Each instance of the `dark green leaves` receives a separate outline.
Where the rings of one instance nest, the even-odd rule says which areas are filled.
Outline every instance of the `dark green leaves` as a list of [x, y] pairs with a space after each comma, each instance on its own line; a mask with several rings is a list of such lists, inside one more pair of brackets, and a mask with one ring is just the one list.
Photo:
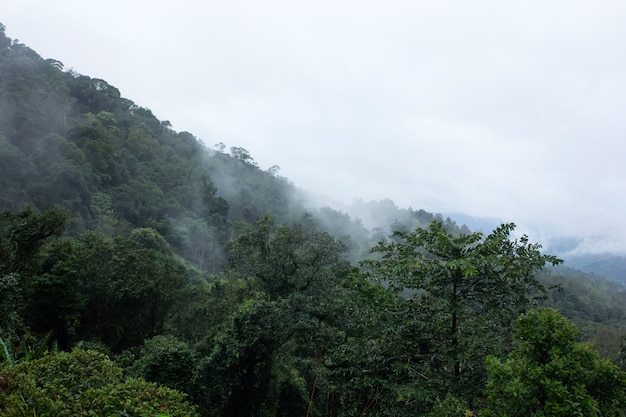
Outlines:
[[[416, 323], [409, 321], [399, 324], [399, 329], [411, 327], [421, 329], [411, 337], [418, 348], [410, 360], [424, 364], [421, 372], [429, 378], [439, 378], [456, 395], [469, 395], [480, 383], [484, 370], [482, 363], [487, 353], [500, 351], [505, 346], [507, 330], [514, 318], [529, 305], [532, 297], [544, 290], [533, 274], [547, 263], [559, 263], [559, 259], [539, 253], [540, 245], [529, 243], [525, 235], [516, 241], [510, 237], [516, 225], [503, 224], [487, 236], [477, 233], [454, 235], [440, 222], [434, 222], [426, 229], [419, 228], [413, 232], [396, 232], [391, 240], [379, 243], [372, 251], [379, 255], [378, 259], [364, 261], [364, 267], [369, 277], [386, 285], [398, 296], [399, 303], [406, 305]], [[417, 367], [413, 365], [411, 373], [418, 373]]]
[[487, 388], [487, 406], [481, 415], [490, 416], [517, 416], [542, 415], [555, 417], [584, 416], [622, 416], [626, 405], [626, 374], [622, 373], [610, 362], [598, 359], [598, 354], [588, 345], [576, 342], [577, 329], [554, 309], [537, 309], [522, 315], [516, 320], [514, 330], [514, 349], [504, 360], [493, 357], [487, 358], [487, 369], [489, 377]]

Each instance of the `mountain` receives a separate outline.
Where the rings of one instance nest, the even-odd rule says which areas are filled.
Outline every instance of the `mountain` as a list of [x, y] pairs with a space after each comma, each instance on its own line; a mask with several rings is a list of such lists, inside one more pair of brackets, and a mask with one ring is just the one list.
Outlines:
[[[581, 329], [580, 340], [592, 342], [605, 358], [615, 358], [626, 330], [626, 308], [623, 285], [566, 267], [548, 268], [534, 275], [545, 258], [533, 243], [511, 242], [506, 225], [483, 241], [473, 230], [489, 234], [500, 222], [452, 213], [444, 215], [398, 206], [388, 199], [332, 207], [298, 188], [274, 167], [263, 171], [246, 149], [221, 145], [209, 149], [188, 132], [175, 132], [166, 120], [158, 120], [149, 109], [139, 106], [106, 81], [64, 70], [62, 62], [43, 58], [28, 47], [8, 38], [0, 23], [0, 332], [0, 380], [14, 380], [4, 375], [14, 362], [24, 359], [19, 369], [46, 363], [26, 360], [56, 346], [63, 351], [81, 347], [105, 353], [129, 374], [185, 392], [202, 415], [345, 415], [372, 413], [410, 415], [444, 407], [436, 398], [456, 401], [466, 394], [480, 401], [484, 377], [485, 355], [502, 355], [508, 347], [512, 320], [533, 303], [557, 308]], [[0, 389], [0, 409], [11, 400], [22, 413], [39, 414], [46, 406], [65, 407], [45, 386], [39, 406], [18, 387], [8, 400], [9, 391]], [[578, 267], [615, 274], [624, 264], [608, 258], [588, 259]], [[455, 407], [456, 413], [474, 413], [466, 407]], [[456, 385], [458, 398], [448, 396]], [[465, 300], [460, 310], [457, 295]]]
[[626, 256], [613, 254], [581, 254], [567, 257], [567, 264], [571, 267], [589, 274], [609, 279], [626, 285]]
[[[476, 231], [488, 233], [501, 223], [498, 219], [473, 217], [459, 211], [437, 215], [421, 210], [399, 208], [389, 199], [366, 202], [358, 200], [349, 205], [341, 205], [307, 193], [280, 175], [277, 167], [261, 170], [246, 149], [221, 145], [209, 150], [189, 132], [175, 132], [166, 120], [160, 121], [149, 110], [122, 96], [119, 90], [105, 81], [65, 70], [62, 63], [53, 59], [45, 59], [28, 47], [7, 37], [4, 26], [0, 25], [0, 209], [14, 210], [28, 206], [42, 210], [54, 204], [73, 213], [67, 231], [75, 236], [87, 230], [97, 230], [109, 235], [123, 234], [136, 227], [151, 227], [158, 231], [178, 252], [197, 266], [215, 272], [224, 266], [224, 244], [245, 224], [253, 224], [261, 214], [269, 213], [282, 223], [296, 222], [306, 213], [313, 214], [320, 226], [348, 244], [353, 262], [363, 259], [372, 245], [395, 230], [411, 230], [445, 218], [448, 226], [461, 232]], [[587, 273], [624, 282], [626, 275], [626, 257], [611, 255], [568, 255], [577, 244], [567, 239], [553, 238], [542, 246], [566, 259], [567, 265]]]
[[[210, 150], [190, 133], [174, 131], [167, 120], [158, 120], [151, 111], [122, 96], [119, 90], [105, 81], [65, 70], [62, 63], [53, 59], [45, 59], [28, 47], [7, 37], [4, 27], [0, 28], [0, 209], [16, 210], [28, 206], [42, 211], [53, 204], [72, 213], [66, 229], [74, 237], [90, 229], [112, 236], [123, 235], [135, 228], [152, 228], [159, 232], [177, 252], [198, 267], [215, 273], [224, 267], [226, 242], [265, 213], [271, 214], [279, 223], [294, 223], [308, 213], [335, 237], [344, 239], [355, 262], [363, 258], [375, 240], [392, 232], [392, 228], [412, 228], [426, 225], [437, 217], [422, 210], [400, 209], [388, 200], [355, 204], [343, 211], [314, 203], [312, 198], [280, 174], [277, 166], [262, 171], [247, 150], [239, 147], [226, 148], [223, 143]], [[354, 217], [355, 213], [368, 224]], [[449, 220], [448, 227], [457, 227]]]

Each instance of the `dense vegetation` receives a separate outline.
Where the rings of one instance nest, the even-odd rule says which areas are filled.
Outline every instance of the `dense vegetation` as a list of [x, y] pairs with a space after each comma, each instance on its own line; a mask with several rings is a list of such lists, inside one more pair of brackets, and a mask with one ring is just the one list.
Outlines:
[[[626, 327], [623, 287], [550, 266], [561, 262], [524, 237], [513, 238], [514, 224], [504, 224], [486, 236], [421, 210], [399, 209], [390, 201], [355, 203], [369, 225], [377, 219], [379, 228], [366, 228], [363, 222], [333, 209], [308, 207], [300, 191], [273, 167], [263, 171], [244, 148], [205, 147], [188, 132], [177, 133], [104, 81], [67, 71], [55, 60], [44, 60], [29, 48], [8, 38], [0, 24], [0, 384], [0, 415], [205, 416], [466, 416], [475, 415], [624, 416], [626, 381], [626, 348], [620, 346]], [[553, 306], [577, 324], [582, 333], [556, 310], [536, 307]], [[605, 359], [580, 340], [592, 341]]]

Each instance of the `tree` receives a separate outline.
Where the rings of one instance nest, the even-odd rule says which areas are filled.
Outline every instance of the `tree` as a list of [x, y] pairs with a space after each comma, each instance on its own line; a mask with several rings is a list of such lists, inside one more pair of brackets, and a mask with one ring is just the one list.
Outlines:
[[338, 285], [349, 272], [349, 265], [342, 257], [344, 247], [327, 234], [310, 228], [305, 224], [292, 226], [276, 225], [271, 217], [263, 216], [252, 230], [230, 244], [228, 249], [229, 263], [228, 280], [238, 287], [243, 281], [247, 290], [241, 294], [243, 298], [235, 305], [219, 330], [208, 343], [213, 348], [200, 368], [201, 381], [205, 388], [205, 403], [213, 404], [216, 415], [231, 416], [247, 415], [260, 416], [274, 408], [279, 416], [305, 414], [314, 388], [319, 362], [338, 344], [341, 333], [335, 330], [338, 315], [336, 299]]
[[187, 403], [184, 395], [177, 391], [149, 383], [142, 379], [124, 378], [121, 369], [106, 356], [92, 351], [85, 351], [76, 349], [71, 352], [61, 352], [48, 355], [30, 362], [23, 362], [12, 367], [0, 368], [0, 414], [8, 417], [29, 415], [72, 416], [137, 416], [152, 417], [156, 415], [164, 415], [183, 417], [197, 416], [194, 407]]
[[341, 284], [341, 293], [338, 299], [338, 320], [341, 324], [337, 330], [343, 341], [324, 359], [324, 378], [318, 384], [319, 397], [317, 401], [327, 410], [328, 415], [349, 417], [370, 415], [391, 416], [405, 414], [408, 405], [401, 401], [403, 385], [398, 381], [394, 366], [394, 355], [402, 341], [394, 336], [398, 327], [396, 314], [403, 314], [392, 294], [378, 283], [372, 282], [355, 267], [352, 272]]
[[189, 394], [192, 392], [193, 380], [193, 370], [196, 364], [196, 359], [194, 353], [187, 343], [172, 336], [166, 336], [160, 335], [150, 339], [145, 340], [144, 344], [139, 353], [138, 358], [133, 364], [130, 372], [135, 376], [141, 377], [149, 381]]
[[481, 415], [518, 417], [527, 416], [566, 417], [623, 416], [626, 405], [626, 375], [608, 360], [600, 360], [597, 352], [590, 345], [576, 342], [578, 329], [555, 310], [548, 308], [540, 308], [521, 315], [514, 324], [514, 349], [504, 360], [491, 356], [487, 358], [488, 383], [486, 393], [486, 407]]
[[34, 277], [40, 266], [43, 249], [53, 239], [62, 235], [68, 215], [57, 208], [53, 207], [43, 212], [38, 212], [29, 207], [17, 212], [6, 211], [0, 212], [0, 295], [0, 336], [8, 342], [15, 342], [25, 333], [24, 312], [28, 310], [27, 306], [28, 296], [33, 285]]
[[115, 352], [134, 346], [139, 346], [146, 339], [161, 333], [170, 314], [174, 309], [191, 273], [184, 262], [173, 253], [171, 248], [154, 229], [133, 229], [128, 238], [107, 239], [95, 232], [86, 233], [77, 240], [55, 243], [42, 252], [40, 269], [29, 280], [25, 305], [25, 317], [33, 330], [44, 333], [52, 330], [61, 347], [65, 349], [82, 340], [102, 342]]
[[50, 238], [62, 236], [69, 215], [54, 206], [42, 212], [38, 212], [29, 207], [17, 212], [3, 211], [0, 215], [0, 273], [9, 273], [16, 272], [25, 274], [33, 272], [37, 267], [37, 253]]
[[0, 51], [9, 47], [10, 47], [11, 43], [11, 39], [7, 37], [5, 33], [6, 27], [1, 22], [0, 24]]
[[[412, 232], [396, 232], [391, 240], [379, 244], [371, 250], [380, 257], [363, 263], [370, 277], [387, 285], [399, 298], [405, 312], [399, 316], [402, 323], [396, 334], [403, 337], [399, 344], [409, 344], [404, 352], [400, 352], [396, 372], [407, 375], [409, 384], [415, 387], [416, 381], [422, 380], [421, 388], [407, 389], [406, 397], [431, 399], [448, 391], [456, 396], [466, 395], [469, 400], [477, 396], [484, 377], [484, 358], [490, 353], [497, 353], [506, 348], [507, 332], [513, 320], [523, 309], [528, 307], [533, 295], [539, 294], [544, 290], [533, 274], [547, 263], [556, 264], [562, 262], [555, 257], [541, 254], [539, 244], [530, 243], [526, 235], [514, 240], [510, 239], [515, 224], [503, 224], [486, 237], [479, 233], [455, 235], [448, 231], [442, 222], [435, 221], [426, 229], [419, 228]], [[429, 386], [430, 392], [420, 393], [414, 390]]]
[[170, 247], [154, 229], [134, 229], [128, 238], [104, 239], [96, 233], [87, 234], [81, 239], [77, 257], [79, 268], [75, 269], [88, 297], [80, 324], [80, 334], [87, 339], [101, 340], [115, 352], [142, 344], [144, 339], [154, 337], [162, 331], [169, 313], [173, 311], [179, 299], [179, 295], [187, 282], [188, 272], [184, 263], [174, 255]]

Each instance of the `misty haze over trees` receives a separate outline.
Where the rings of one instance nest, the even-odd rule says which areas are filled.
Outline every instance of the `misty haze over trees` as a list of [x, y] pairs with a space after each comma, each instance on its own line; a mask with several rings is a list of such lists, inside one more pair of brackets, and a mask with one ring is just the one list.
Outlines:
[[246, 149], [219, 144], [209, 149], [188, 132], [177, 132], [103, 80], [64, 70], [64, 65], [8, 38], [0, 24], [0, 415], [237, 416], [460, 416], [547, 415], [621, 416], [626, 405], [626, 314], [624, 278], [616, 267], [608, 280], [572, 269], [506, 223], [481, 233], [425, 210], [398, 208], [392, 201], [356, 202], [345, 211], [317, 205], [274, 167], [263, 171]]

